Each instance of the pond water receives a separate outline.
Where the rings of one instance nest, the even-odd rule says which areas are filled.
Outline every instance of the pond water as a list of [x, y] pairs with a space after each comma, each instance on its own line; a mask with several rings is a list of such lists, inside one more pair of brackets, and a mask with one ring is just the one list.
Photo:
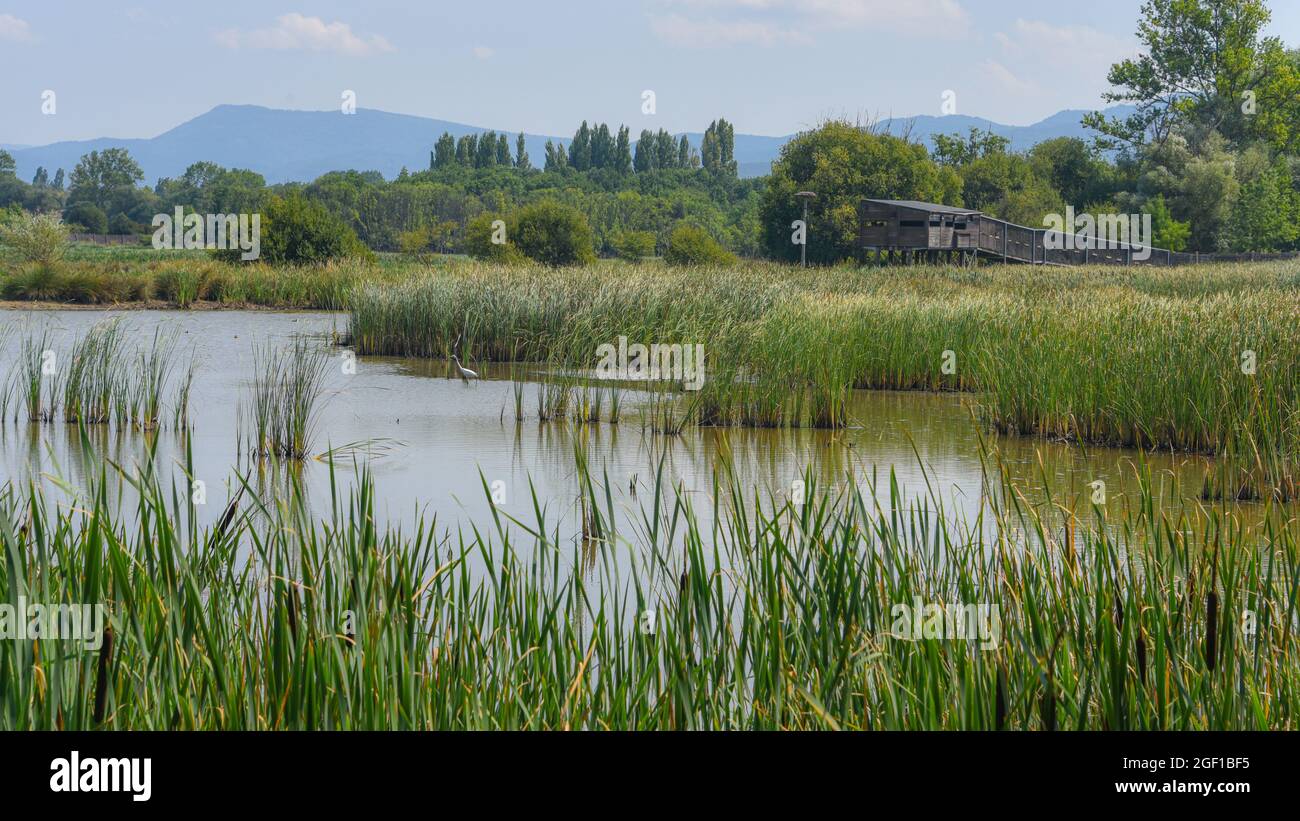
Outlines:
[[[369, 469], [377, 488], [377, 514], [388, 523], [409, 528], [421, 514], [449, 532], [490, 524], [492, 503], [483, 484], [496, 489], [501, 513], [535, 524], [533, 495], [547, 512], [547, 527], [573, 538], [580, 528], [575, 447], [584, 446], [594, 478], [608, 481], [619, 515], [636, 522], [661, 463], [670, 484], [683, 488], [707, 520], [718, 476], [726, 494], [728, 471], [752, 494], [787, 498], [808, 468], [822, 487], [853, 483], [888, 507], [891, 470], [906, 500], [924, 496], [929, 486], [953, 516], [975, 516], [986, 491], [980, 432], [966, 397], [949, 394], [858, 392], [852, 400], [852, 428], [836, 432], [689, 428], [678, 437], [652, 433], [639, 420], [645, 397], [626, 391], [620, 424], [579, 425], [537, 419], [539, 382], [526, 369], [513, 371], [522, 380], [526, 419], [517, 421], [512, 368], [470, 362], [485, 378], [466, 385], [445, 362], [361, 357], [347, 374], [344, 354], [332, 341], [347, 330], [344, 314], [253, 312], [114, 312], [78, 311], [0, 311], [0, 333], [7, 329], [0, 355], [0, 380], [15, 373], [23, 338], [48, 331], [52, 351], [67, 352], [76, 338], [109, 317], [119, 317], [139, 344], [147, 344], [158, 327], [178, 335], [177, 359], [195, 363], [190, 439], [166, 428], [154, 434], [100, 428], [89, 437], [93, 453], [87, 455], [74, 426], [15, 421], [12, 405], [0, 432], [0, 483], [40, 481], [52, 498], [67, 498], [67, 488], [85, 489], [106, 457], [125, 467], [143, 461], [156, 443], [155, 461], [179, 481], [189, 445], [195, 476], [208, 486], [208, 503], [196, 509], [203, 523], [220, 517], [236, 474], [256, 468], [238, 444], [242, 409], [254, 380], [253, 345], [288, 345], [298, 338], [313, 340], [333, 356], [315, 430], [313, 452], [366, 442], [338, 459], [336, 477], [344, 491], [354, 480], [353, 457]], [[1206, 458], [1071, 446], [1038, 438], [996, 438], [1006, 470], [1029, 486], [1050, 486], [1054, 503], [1087, 511], [1093, 481], [1104, 481], [1110, 511], [1135, 500], [1139, 464], [1145, 460], [1170, 509], [1197, 508]], [[331, 499], [329, 465], [309, 459], [300, 471], [315, 516], [328, 517]], [[1249, 521], [1261, 515], [1262, 505], [1234, 504], [1223, 507]]]

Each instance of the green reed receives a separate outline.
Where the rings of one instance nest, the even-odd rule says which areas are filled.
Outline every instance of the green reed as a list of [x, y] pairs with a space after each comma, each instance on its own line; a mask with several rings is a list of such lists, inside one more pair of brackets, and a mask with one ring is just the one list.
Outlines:
[[[819, 486], [810, 472], [803, 501], [756, 497], [740, 482], [721, 474], [708, 496], [692, 497], [670, 483], [662, 465], [630, 521], [617, 513], [613, 490], [581, 447], [575, 451], [581, 514], [581, 537], [572, 539], [535, 498], [533, 519], [515, 521], [496, 508], [472, 530], [445, 531], [424, 520], [409, 531], [379, 530], [374, 482], [363, 472], [322, 521], [311, 521], [292, 471], [278, 503], [264, 503], [237, 478], [219, 521], [202, 529], [190, 524], [188, 492], [175, 492], [147, 466], [121, 477], [137, 488], [141, 502], [119, 509], [107, 501], [108, 467], [76, 505], [54, 504], [36, 484], [0, 489], [0, 587], [8, 601], [106, 604], [111, 639], [96, 648], [63, 638], [0, 641], [0, 729], [541, 729], [1295, 729], [1300, 677], [1295, 590], [1300, 583], [1300, 524], [1274, 507], [1256, 530], [1219, 511], [1159, 504], [1145, 480], [1137, 503], [1122, 510], [1025, 503], [1026, 488], [1011, 486], [994, 453], [986, 457], [989, 492], [980, 510], [963, 515], [933, 490], [908, 499], [892, 475], [867, 492]], [[913, 636], [898, 606], [997, 605], [1001, 622], [996, 643], [945, 636], [930, 616]]]
[[603, 263], [577, 271], [466, 265], [397, 284], [365, 284], [351, 298], [351, 334], [359, 353], [441, 357], [460, 339], [478, 360], [546, 362], [585, 372], [596, 365], [598, 346], [622, 336], [645, 344], [702, 343], [706, 350], [708, 380], [697, 396], [681, 399], [681, 414], [691, 405], [689, 423], [720, 426], [840, 428], [852, 424], [847, 401], [853, 389], [964, 391], [973, 394], [983, 420], [1003, 432], [1130, 447], [1242, 456], [1237, 468], [1264, 492], [1294, 497], [1300, 450], [1300, 330], [1293, 313], [1300, 291], [1300, 265], [1289, 262], [1263, 265], [1212, 265], [1173, 269], [1099, 267], [1051, 269], [1029, 267], [795, 270], [764, 264], [682, 272], [655, 266]]
[[272, 457], [283, 460], [302, 460], [309, 457], [329, 364], [328, 355], [319, 343], [299, 337], [289, 347], [275, 347], [269, 344], [254, 347], [254, 379], [245, 403], [245, 411], [253, 427], [250, 451], [259, 458]]

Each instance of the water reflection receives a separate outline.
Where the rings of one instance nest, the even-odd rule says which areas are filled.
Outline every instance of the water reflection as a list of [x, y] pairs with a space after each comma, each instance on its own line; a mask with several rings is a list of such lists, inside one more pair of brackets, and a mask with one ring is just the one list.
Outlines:
[[[378, 492], [376, 516], [409, 527], [422, 513], [453, 529], [491, 521], [492, 504], [483, 485], [501, 489], [498, 512], [530, 524], [544, 510], [548, 526], [576, 546], [583, 536], [577, 452], [584, 452], [596, 483], [606, 484], [624, 526], [635, 527], [660, 469], [668, 486], [681, 488], [706, 527], [711, 518], [716, 487], [726, 492], [733, 480], [761, 498], [787, 499], [798, 492], [797, 482], [811, 478], [822, 489], [861, 488], [887, 508], [892, 483], [906, 500], [929, 493], [944, 500], [951, 515], [974, 520], [988, 491], [980, 448], [995, 449], [1013, 482], [1051, 488], [1051, 505], [1086, 512], [1093, 482], [1105, 482], [1108, 509], [1118, 513], [1134, 502], [1143, 465], [1150, 471], [1159, 500], [1173, 511], [1197, 508], [1204, 471], [1212, 465], [1204, 457], [1087, 448], [1026, 438], [984, 439], [967, 396], [860, 391], [851, 401], [852, 428], [843, 431], [690, 429], [679, 436], [654, 435], [638, 418], [646, 397], [626, 392], [621, 423], [582, 425], [537, 420], [539, 384], [535, 367], [466, 362], [486, 377], [467, 385], [443, 362], [363, 357], [349, 374], [341, 358], [329, 374], [314, 447], [316, 453], [356, 443], [370, 444], [331, 454], [342, 493], [352, 485], [354, 463], [370, 470]], [[0, 482], [40, 481], [51, 495], [67, 499], [65, 488], [86, 489], [106, 470], [105, 459], [128, 470], [151, 463], [184, 490], [192, 476], [207, 485], [207, 504], [194, 506], [199, 524], [216, 522], [243, 474], [268, 503], [286, 492], [287, 477], [240, 452], [241, 406], [253, 379], [253, 343], [285, 344], [304, 335], [327, 347], [347, 318], [325, 313], [221, 312], [128, 313], [123, 320], [143, 345], [160, 325], [176, 330], [182, 342], [176, 355], [196, 362], [189, 431], [165, 429], [148, 434], [101, 425], [85, 432], [64, 424], [35, 425], [9, 418], [0, 428]], [[112, 313], [101, 311], [7, 312], [0, 312], [0, 324], [11, 329], [0, 360], [0, 379], [15, 372], [22, 337], [49, 331], [53, 349], [66, 351], [75, 338]], [[296, 468], [313, 516], [327, 516], [331, 508], [330, 460], [316, 459]], [[1262, 516], [1263, 505], [1219, 503], [1220, 508], [1250, 523]], [[109, 483], [109, 501], [130, 503], [131, 486], [119, 478]], [[522, 381], [524, 420], [515, 420], [516, 386]], [[587, 571], [594, 572], [595, 551], [586, 551]], [[1046, 495], [1030, 503], [1049, 504]]]

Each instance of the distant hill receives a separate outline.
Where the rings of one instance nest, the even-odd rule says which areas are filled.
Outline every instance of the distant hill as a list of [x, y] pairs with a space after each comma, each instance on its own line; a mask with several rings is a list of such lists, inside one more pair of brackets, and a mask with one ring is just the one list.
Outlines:
[[[269, 182], [310, 181], [331, 170], [376, 170], [391, 179], [404, 167], [413, 172], [426, 169], [434, 141], [445, 131], [457, 137], [489, 130], [483, 127], [410, 115], [363, 109], [350, 116], [336, 111], [281, 110], [249, 105], [221, 105], [158, 136], [145, 139], [98, 138], [93, 140], [61, 142], [43, 146], [10, 148], [20, 178], [30, 180], [38, 166], [70, 172], [81, 156], [93, 150], [126, 147], [145, 172], [146, 181], [152, 185], [158, 178], [179, 176], [192, 162], [211, 161], [226, 167], [249, 168], [262, 174]], [[879, 125], [891, 134], [906, 134], [929, 145], [931, 134], [965, 132], [972, 126], [986, 128], [1009, 138], [1017, 151], [1058, 136], [1088, 136], [1079, 121], [1084, 111], [1063, 111], [1030, 126], [1007, 126], [968, 116], [893, 118]], [[764, 175], [790, 136], [775, 137], [736, 134], [735, 154], [742, 176]], [[568, 145], [570, 138], [525, 134], [525, 143], [534, 165], [542, 165], [545, 142], [549, 139]], [[698, 147], [703, 135], [690, 132], [690, 142]], [[508, 132], [513, 153], [515, 132]]]

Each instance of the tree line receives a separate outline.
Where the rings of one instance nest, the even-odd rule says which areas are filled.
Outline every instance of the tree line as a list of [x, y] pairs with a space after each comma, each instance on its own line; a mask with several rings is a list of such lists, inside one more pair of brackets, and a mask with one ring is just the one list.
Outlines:
[[784, 146], [769, 176], [738, 179], [733, 125], [722, 117], [710, 123], [697, 146], [687, 136], [643, 129], [634, 143], [629, 127], [583, 121], [570, 141], [547, 141], [540, 168], [529, 158], [523, 133], [443, 134], [433, 141], [428, 168], [387, 179], [375, 171], [337, 171], [309, 182], [269, 186], [256, 172], [196, 162], [181, 175], [144, 186], [140, 168], [123, 148], [88, 153], [68, 175], [39, 168], [30, 184], [15, 178], [13, 158], [0, 150], [0, 208], [63, 212], [64, 219], [97, 233], [144, 232], [153, 215], [180, 207], [213, 214], [256, 210], [270, 198], [298, 192], [347, 224], [368, 247], [381, 251], [464, 252], [469, 222], [484, 214], [503, 215], [545, 200], [578, 211], [591, 227], [594, 252], [611, 255], [629, 247], [661, 254], [678, 224], [695, 225], [737, 254], [795, 260], [790, 223], [802, 214], [796, 191], [816, 191], [809, 213], [809, 260], [826, 264], [855, 256], [858, 204], [866, 197], [924, 200], [966, 207], [1021, 224], [1042, 227], [1044, 216], [1065, 211], [1151, 215], [1156, 247], [1201, 251], [1276, 251], [1300, 248], [1300, 52], [1266, 33], [1270, 13], [1264, 0], [1146, 0], [1137, 25], [1142, 54], [1111, 67], [1109, 100], [1134, 106], [1129, 117], [1085, 116], [1093, 139], [1059, 138], [1014, 152], [1006, 139], [984, 130], [934, 136], [929, 146], [860, 123], [830, 121], [798, 135]]

